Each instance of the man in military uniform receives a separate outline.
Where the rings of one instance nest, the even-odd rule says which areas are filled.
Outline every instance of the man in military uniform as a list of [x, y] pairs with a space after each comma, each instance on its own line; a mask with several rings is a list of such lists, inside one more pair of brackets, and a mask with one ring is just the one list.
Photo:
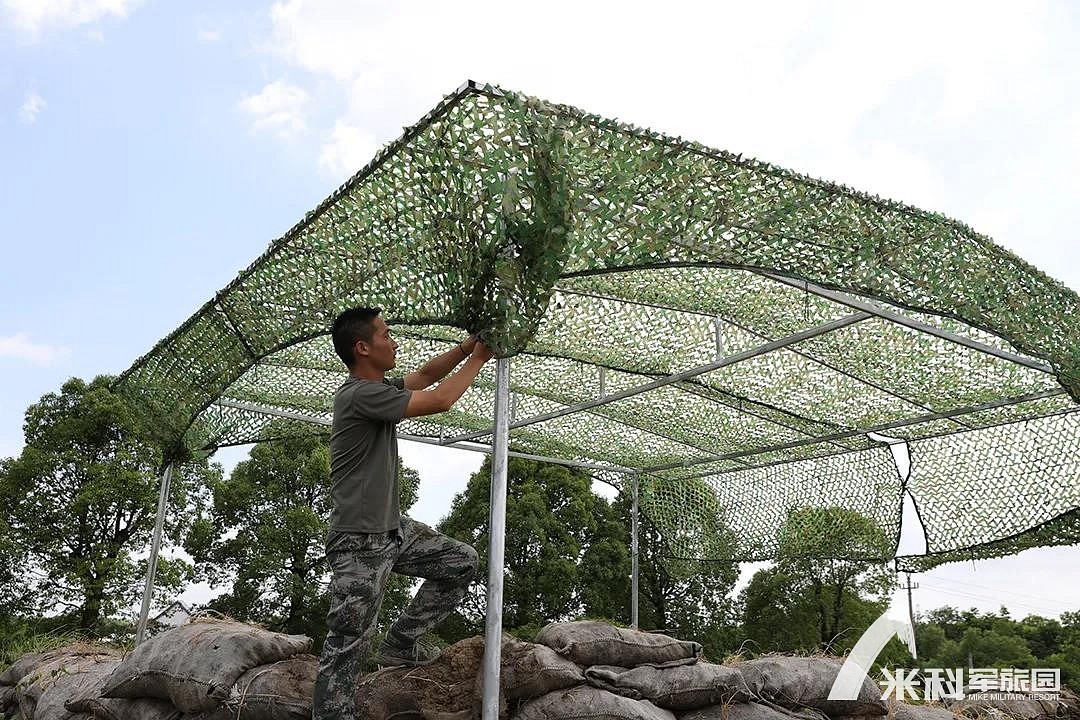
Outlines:
[[[332, 510], [326, 551], [332, 575], [328, 633], [323, 649], [314, 694], [313, 720], [353, 719], [355, 685], [370, 645], [382, 599], [391, 571], [426, 579], [407, 608], [391, 627], [375, 658], [380, 665], [423, 665], [435, 659], [439, 651], [419, 641], [458, 605], [477, 569], [477, 551], [399, 513], [396, 424], [404, 418], [445, 412], [461, 397], [493, 353], [473, 336], [400, 379], [386, 380], [385, 373], [394, 367], [397, 346], [378, 308], [353, 308], [338, 315], [331, 329], [335, 351], [349, 369], [349, 376], [335, 393], [330, 444]], [[464, 367], [433, 389], [425, 390], [445, 377], [464, 360]]]

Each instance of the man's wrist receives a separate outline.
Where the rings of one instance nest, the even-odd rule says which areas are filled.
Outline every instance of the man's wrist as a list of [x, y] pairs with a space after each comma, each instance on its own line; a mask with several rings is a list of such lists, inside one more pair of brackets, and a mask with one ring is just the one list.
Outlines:
[[458, 350], [460, 350], [465, 358], [469, 357], [470, 353], [464, 349], [463, 345], [460, 342], [457, 347]]

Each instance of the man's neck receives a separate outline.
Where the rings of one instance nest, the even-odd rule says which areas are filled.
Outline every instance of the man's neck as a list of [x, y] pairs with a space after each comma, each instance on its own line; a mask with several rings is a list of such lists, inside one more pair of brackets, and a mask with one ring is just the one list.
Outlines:
[[376, 382], [383, 382], [385, 376], [383, 372], [375, 368], [368, 366], [365, 367], [358, 364], [350, 370], [349, 376], [356, 378]]

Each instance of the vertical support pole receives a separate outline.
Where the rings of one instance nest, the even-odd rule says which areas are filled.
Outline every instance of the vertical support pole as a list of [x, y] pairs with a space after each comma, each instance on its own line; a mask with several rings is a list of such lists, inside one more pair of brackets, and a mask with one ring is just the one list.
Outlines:
[[509, 420], [508, 415], [509, 381], [509, 358], [496, 360], [496, 394], [494, 414], [494, 428], [490, 498], [488, 571], [483, 688], [482, 720], [499, 720], [499, 700], [503, 597], [503, 585]]
[[631, 589], [631, 628], [638, 629], [639, 561], [638, 532], [638, 497], [640, 473], [636, 472], [632, 476], [632, 502], [631, 525], [631, 554], [632, 566]]
[[153, 592], [156, 571], [165, 515], [167, 510], [167, 500], [170, 489], [173, 467], [170, 463], [165, 469], [161, 479], [155, 526], [153, 534], [150, 554], [147, 560], [147, 572], [139, 619], [136, 631], [136, 645], [140, 645], [145, 638], [146, 629]]
[[715, 351], [716, 359], [720, 360], [724, 355], [722, 327], [722, 322], [721, 318], [717, 317], [713, 319], [714, 333]]
[[915, 648], [915, 619], [913, 609], [912, 590], [920, 588], [918, 584], [913, 584], [911, 580], [911, 573], [907, 573], [906, 585], [901, 587], [906, 588], [908, 597], [909, 619], [912, 635], [912, 648], [914, 648], [912, 653], [913, 657], [917, 656], [917, 648]]

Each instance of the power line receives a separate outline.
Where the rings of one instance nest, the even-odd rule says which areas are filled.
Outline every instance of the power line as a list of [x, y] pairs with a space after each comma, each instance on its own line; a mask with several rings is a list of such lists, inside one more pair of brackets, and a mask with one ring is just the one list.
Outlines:
[[[934, 592], [986, 602], [996, 603], [1000, 605], [1007, 605], [998, 598], [985, 595], [975, 594], [962, 591], [951, 588], [943, 588], [931, 586], [927, 587]], [[1056, 614], [1063, 611], [1060, 609], [1056, 609], [1043, 606], [1038, 606], [1015, 601], [1008, 601], [1015, 607], [1020, 607], [1041, 612]]]
[[979, 589], [986, 590], [991, 592], [1018, 596], [1039, 601], [1044, 601], [1057, 602], [1042, 596], [1035, 596], [1008, 590], [1001, 590], [987, 586], [945, 578], [935, 577], [930, 579], [934, 582], [944, 582], [966, 586]]

